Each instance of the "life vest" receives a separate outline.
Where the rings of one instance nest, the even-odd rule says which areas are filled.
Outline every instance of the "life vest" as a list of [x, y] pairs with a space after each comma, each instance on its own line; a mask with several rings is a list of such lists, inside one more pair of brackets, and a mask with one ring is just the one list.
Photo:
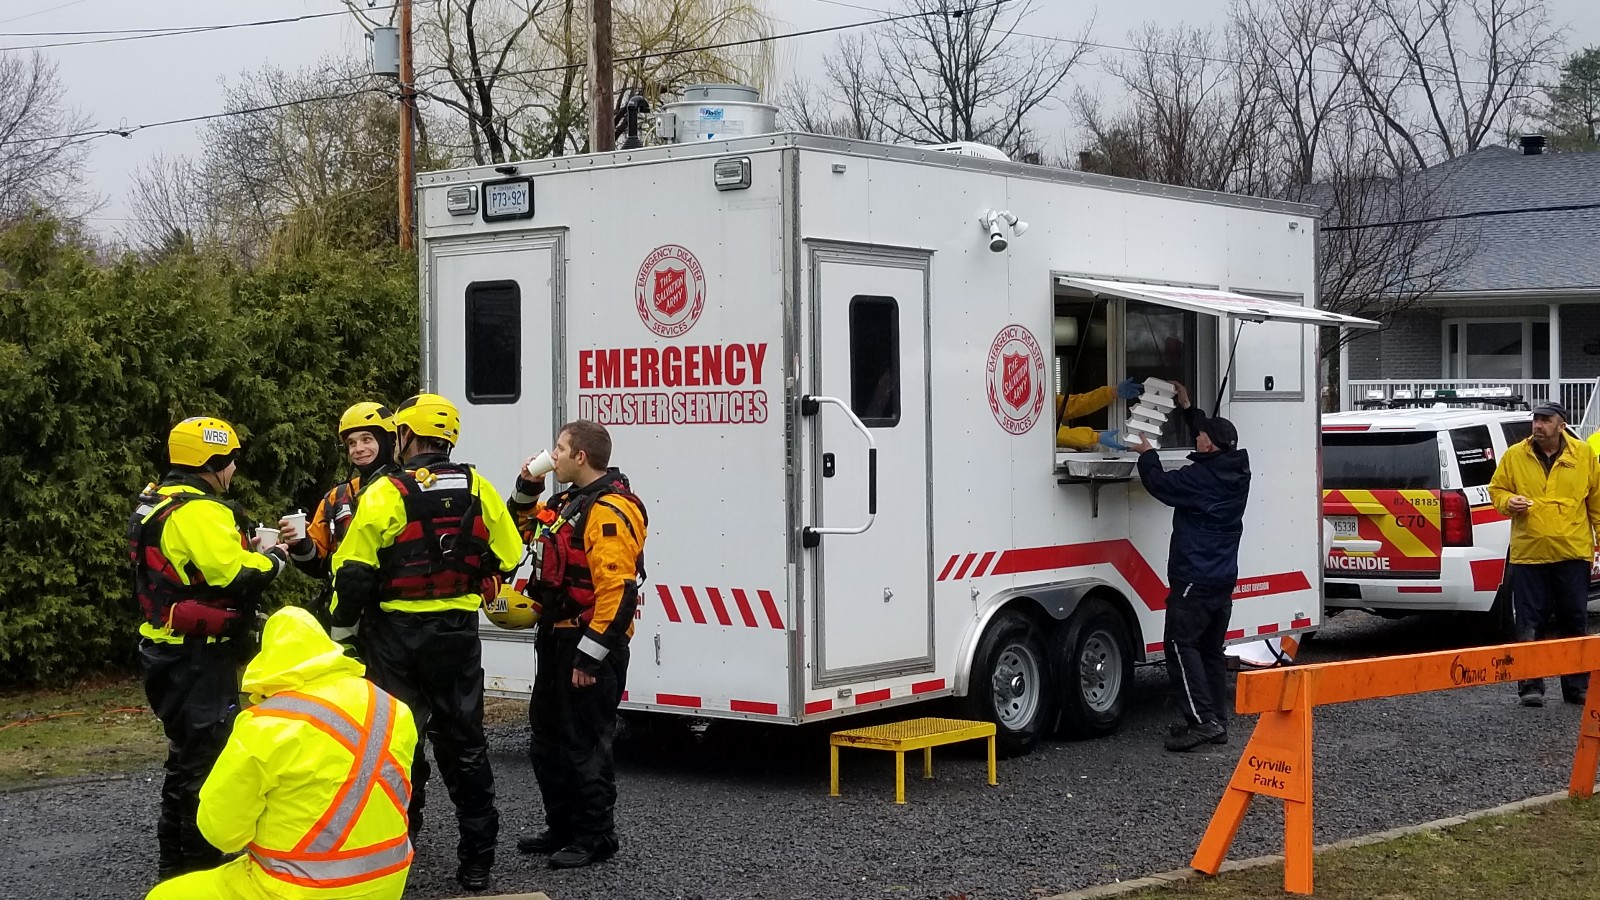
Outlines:
[[401, 495], [407, 522], [393, 544], [378, 551], [381, 601], [453, 598], [482, 591], [485, 578], [498, 571], [498, 564], [490, 550], [488, 529], [481, 512], [481, 500], [473, 489], [475, 478], [472, 466], [464, 464], [446, 463], [387, 475]]
[[[644, 504], [628, 487], [625, 480], [617, 478], [595, 491], [569, 490], [554, 498], [539, 514], [534, 536], [536, 562], [532, 581], [543, 603], [543, 619], [552, 623], [576, 620], [586, 627], [594, 616], [595, 589], [585, 546], [586, 518], [594, 504], [607, 505], [633, 534], [631, 520], [620, 507], [607, 498], [619, 497], [635, 505], [647, 526], [648, 522]], [[642, 551], [636, 562], [637, 582], [646, 578]]]
[[176, 511], [189, 502], [215, 502], [227, 507], [234, 518], [242, 547], [249, 549], [248, 531], [251, 525], [237, 507], [209, 494], [180, 493], [165, 495], [158, 492], [158, 485], [152, 484], [138, 496], [136, 507], [128, 522], [127, 537], [133, 593], [145, 620], [154, 627], [166, 628], [186, 638], [203, 638], [220, 636], [239, 618], [248, 598], [232, 586], [208, 585], [201, 571], [191, 563], [187, 567], [188, 585], [181, 580], [177, 569], [161, 550], [161, 540], [165, 525]]

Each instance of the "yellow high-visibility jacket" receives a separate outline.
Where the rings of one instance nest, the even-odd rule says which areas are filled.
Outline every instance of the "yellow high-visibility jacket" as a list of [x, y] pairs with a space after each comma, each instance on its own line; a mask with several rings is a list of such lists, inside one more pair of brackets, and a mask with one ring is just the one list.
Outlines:
[[[1079, 416], [1088, 415], [1108, 406], [1117, 397], [1114, 386], [1106, 386], [1085, 393], [1066, 395], [1056, 394], [1055, 410], [1056, 422], [1063, 423]], [[1080, 450], [1093, 449], [1099, 442], [1098, 430], [1088, 427], [1073, 427], [1063, 424], [1058, 427], [1056, 440], [1058, 447]]]
[[[208, 585], [229, 586], [242, 577], [269, 582], [279, 566], [270, 556], [247, 549], [232, 511], [221, 502], [187, 502], [171, 513], [162, 530], [159, 548], [185, 584], [191, 583], [188, 576], [190, 565], [198, 570]], [[185, 638], [165, 626], [156, 626], [146, 622], [139, 627], [142, 637], [161, 643], [182, 644]], [[181, 494], [198, 495], [205, 492], [195, 487], [180, 483], [162, 485], [157, 493], [168, 497]], [[153, 509], [145, 521], [156, 513]]]
[[[368, 567], [376, 574], [379, 566], [378, 551], [393, 544], [407, 523], [403, 497], [391, 477], [382, 477], [366, 487], [344, 540], [333, 554], [332, 567], [337, 585], [346, 566], [353, 563]], [[489, 550], [497, 560], [502, 576], [511, 573], [522, 559], [524, 544], [505, 502], [489, 481], [473, 468], [471, 490], [479, 496], [480, 510], [489, 538]], [[482, 593], [473, 592], [456, 597], [406, 600], [383, 600], [378, 607], [387, 612], [425, 613], [456, 610], [473, 611], [482, 607]], [[340, 613], [340, 596], [336, 591], [330, 606], [337, 624], [348, 611]]]
[[[1568, 436], [1563, 450], [1547, 476], [1530, 439], [1519, 442], [1509, 447], [1500, 461], [1489, 487], [1491, 501], [1500, 513], [1511, 516], [1510, 562], [1514, 564], [1536, 564], [1572, 560], [1591, 560], [1594, 554], [1596, 529], [1600, 529], [1600, 466], [1591, 447]], [[1526, 513], [1512, 514], [1508, 501], [1518, 494], [1527, 497], [1534, 504]]]
[[271, 616], [262, 633], [262, 650], [244, 671], [243, 688], [257, 704], [239, 713], [228, 743], [201, 789], [197, 824], [207, 840], [225, 854], [245, 850], [245, 855], [210, 874], [236, 880], [236, 895], [294, 900], [354, 899], [397, 900], [403, 893], [413, 855], [407, 829], [410, 767], [418, 735], [409, 708], [364, 679], [365, 666], [344, 654], [307, 611], [288, 606]]

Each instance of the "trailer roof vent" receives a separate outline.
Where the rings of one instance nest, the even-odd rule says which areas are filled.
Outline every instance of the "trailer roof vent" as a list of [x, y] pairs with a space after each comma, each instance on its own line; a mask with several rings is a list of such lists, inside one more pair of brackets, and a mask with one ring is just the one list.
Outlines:
[[697, 84], [686, 87], [679, 101], [661, 105], [661, 133], [669, 140], [680, 143], [729, 139], [771, 133], [777, 130], [776, 119], [777, 107], [761, 102], [759, 91], [753, 87], [725, 84]]
[[991, 145], [969, 141], [958, 141], [943, 144], [927, 145], [917, 145], [924, 149], [936, 150], [957, 155], [1004, 161], [1009, 161], [1010, 157], [999, 149]]

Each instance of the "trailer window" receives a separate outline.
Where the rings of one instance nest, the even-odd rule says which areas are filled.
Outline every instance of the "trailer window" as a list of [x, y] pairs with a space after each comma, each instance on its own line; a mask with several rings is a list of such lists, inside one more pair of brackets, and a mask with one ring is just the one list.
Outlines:
[[466, 336], [465, 357], [467, 401], [476, 404], [514, 403], [520, 396], [520, 365], [521, 355], [520, 290], [516, 281], [471, 282], [466, 290]]
[[[1055, 304], [1053, 328], [1054, 366], [1058, 394], [1069, 396], [1093, 391], [1106, 385], [1109, 367], [1108, 318], [1111, 304], [1103, 299], [1058, 298]], [[1109, 428], [1109, 409], [1098, 409], [1069, 420], [1063, 420], [1054, 424], [1105, 430]]]
[[1437, 435], [1433, 432], [1401, 432], [1380, 434], [1358, 433], [1323, 433], [1323, 488], [1337, 490], [1434, 490], [1440, 488], [1440, 466]]
[[[1125, 376], [1142, 382], [1150, 376], [1185, 384], [1195, 402], [1203, 405], [1204, 399], [1199, 380], [1199, 317], [1197, 313], [1126, 300], [1124, 320]], [[1163, 449], [1195, 447], [1195, 439], [1179, 414], [1167, 418], [1160, 443]]]
[[898, 302], [892, 297], [857, 295], [852, 298], [850, 305], [851, 410], [869, 427], [892, 427], [899, 422], [901, 407], [900, 394]]

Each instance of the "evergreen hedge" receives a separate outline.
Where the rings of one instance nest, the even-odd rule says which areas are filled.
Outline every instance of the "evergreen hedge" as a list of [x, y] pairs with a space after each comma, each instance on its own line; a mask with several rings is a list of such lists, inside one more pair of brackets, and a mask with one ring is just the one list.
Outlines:
[[[220, 257], [180, 252], [155, 260], [100, 261], [56, 222], [36, 216], [0, 232], [0, 684], [34, 685], [132, 665], [138, 617], [127, 579], [124, 533], [134, 494], [165, 471], [165, 436], [173, 424], [189, 415], [216, 414], [237, 426], [245, 447], [231, 492], [256, 520], [271, 522], [296, 507], [308, 510], [343, 471], [343, 456], [334, 433], [338, 416], [349, 404], [370, 398], [395, 403], [418, 390], [416, 257], [404, 251], [311, 251], [247, 272]], [[317, 587], [295, 573], [279, 579], [269, 598], [275, 603], [301, 600]]]

